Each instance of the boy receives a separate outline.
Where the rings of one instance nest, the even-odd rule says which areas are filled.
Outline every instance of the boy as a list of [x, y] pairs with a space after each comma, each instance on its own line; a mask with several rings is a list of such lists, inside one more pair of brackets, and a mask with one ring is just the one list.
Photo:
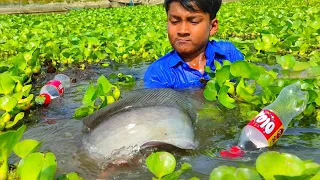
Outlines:
[[209, 66], [214, 72], [214, 59], [222, 63], [222, 60], [228, 60], [231, 62], [238, 60], [243, 60], [244, 58], [240, 51], [230, 42], [223, 42], [209, 41], [209, 37], [215, 34], [218, 29], [218, 22], [216, 18], [216, 15], [221, 5], [221, 0], [165, 0], [164, 4], [167, 14], [167, 23], [169, 40], [174, 50], [152, 63], [147, 70], [144, 77], [145, 88], [179, 88], [200, 87], [204, 86], [203, 80], [209, 80], [209, 76], [204, 70], [204, 66]]

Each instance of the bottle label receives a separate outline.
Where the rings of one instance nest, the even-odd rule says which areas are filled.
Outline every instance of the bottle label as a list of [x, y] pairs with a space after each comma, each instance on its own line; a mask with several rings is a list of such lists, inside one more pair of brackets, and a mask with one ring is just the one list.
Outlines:
[[64, 91], [64, 88], [61, 82], [57, 80], [52, 80], [48, 82], [47, 85], [51, 85], [56, 87], [60, 95], [62, 95]]
[[268, 146], [272, 146], [282, 135], [284, 131], [284, 128], [282, 123], [279, 117], [273, 112], [269, 110], [262, 110], [255, 118], [248, 123], [248, 125], [252, 126], [261, 132], [267, 140], [268, 142]]

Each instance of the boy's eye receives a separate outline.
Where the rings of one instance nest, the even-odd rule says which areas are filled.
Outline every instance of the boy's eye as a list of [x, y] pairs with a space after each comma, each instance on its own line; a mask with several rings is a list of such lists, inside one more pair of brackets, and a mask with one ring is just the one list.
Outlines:
[[192, 19], [191, 19], [188, 21], [192, 24], [198, 24], [202, 21], [200, 19], [196, 18]]
[[180, 21], [174, 20], [169, 21], [173, 24], [176, 24]]
[[199, 24], [201, 22], [197, 21], [191, 21], [192, 24]]

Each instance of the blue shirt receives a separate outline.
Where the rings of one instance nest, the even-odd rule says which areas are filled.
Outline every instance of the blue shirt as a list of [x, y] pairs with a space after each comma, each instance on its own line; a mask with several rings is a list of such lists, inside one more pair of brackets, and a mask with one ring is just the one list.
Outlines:
[[[205, 72], [203, 74], [197, 70], [190, 67], [180, 56], [177, 51], [173, 50], [167, 54], [157, 60], [150, 65], [147, 69], [144, 76], [144, 84], [145, 88], [179, 88], [200, 87], [205, 85], [199, 81], [202, 77], [206, 80], [210, 79], [209, 75]], [[209, 41], [205, 52], [206, 62], [206, 66], [209, 66], [213, 72], [215, 71], [214, 60], [216, 60], [222, 64], [222, 60], [228, 60], [231, 62], [238, 60], [243, 60], [244, 58], [243, 54], [230, 42], [224, 41]]]

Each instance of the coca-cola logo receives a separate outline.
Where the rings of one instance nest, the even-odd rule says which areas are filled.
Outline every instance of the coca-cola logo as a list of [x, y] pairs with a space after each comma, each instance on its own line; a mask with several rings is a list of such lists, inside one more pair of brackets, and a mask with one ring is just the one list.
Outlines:
[[272, 115], [267, 112], [268, 114], [265, 113], [265, 111], [262, 111], [256, 116], [255, 121], [258, 125], [259, 123], [260, 128], [264, 129], [265, 133], [267, 134], [271, 134], [275, 128], [276, 126], [274, 122], [273, 121]]

